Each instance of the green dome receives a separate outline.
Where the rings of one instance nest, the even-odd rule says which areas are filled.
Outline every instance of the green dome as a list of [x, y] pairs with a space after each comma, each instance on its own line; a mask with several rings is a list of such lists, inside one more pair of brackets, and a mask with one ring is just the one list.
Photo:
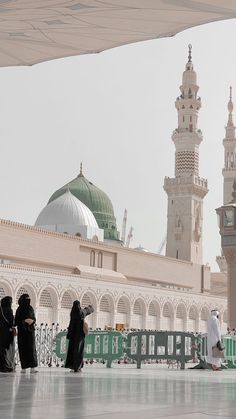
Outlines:
[[119, 237], [116, 224], [116, 219], [114, 213], [113, 206], [109, 198], [103, 191], [98, 188], [91, 182], [85, 178], [82, 172], [82, 167], [80, 173], [75, 179], [74, 179], [56, 191], [50, 198], [48, 202], [49, 203], [53, 201], [63, 194], [69, 189], [72, 194], [86, 205], [92, 212], [97, 222], [99, 227], [104, 230], [104, 238], [112, 240], [119, 240]]

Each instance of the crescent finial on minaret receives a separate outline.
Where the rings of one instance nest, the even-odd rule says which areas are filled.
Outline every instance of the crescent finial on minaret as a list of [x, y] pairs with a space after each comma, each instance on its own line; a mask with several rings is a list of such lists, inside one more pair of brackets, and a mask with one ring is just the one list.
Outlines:
[[228, 110], [231, 114], [233, 110], [232, 93], [232, 86], [230, 86], [230, 96], [228, 104]]
[[232, 127], [233, 125], [233, 121], [232, 114], [233, 110], [232, 93], [232, 86], [230, 86], [230, 96], [228, 104], [228, 113], [229, 111], [228, 120], [227, 127]]
[[188, 45], [189, 53], [188, 58], [188, 62], [192, 62], [192, 45], [190, 44]]

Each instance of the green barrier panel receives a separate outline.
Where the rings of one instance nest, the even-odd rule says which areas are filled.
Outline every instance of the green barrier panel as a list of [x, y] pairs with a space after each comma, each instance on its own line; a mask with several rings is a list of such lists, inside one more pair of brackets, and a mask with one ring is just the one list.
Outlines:
[[171, 360], [175, 360], [180, 363], [181, 369], [185, 369], [185, 363], [193, 358], [195, 354], [195, 337], [193, 333], [177, 332], [172, 332], [168, 331], [164, 332], [152, 331], [140, 331], [132, 332], [127, 335], [126, 351], [128, 358], [135, 360], [137, 364], [137, 368], [141, 368], [141, 362], [145, 360], [156, 360], [160, 359]]
[[55, 347], [53, 351], [56, 355], [60, 359], [65, 361], [67, 353], [69, 340], [66, 339], [67, 331], [62, 331], [64, 332], [59, 332], [56, 336], [55, 343]]
[[110, 368], [112, 361], [119, 359], [124, 355], [123, 350], [123, 344], [124, 338], [120, 332], [116, 331], [94, 331], [89, 333], [86, 337], [85, 342], [85, 352], [84, 357], [88, 359], [101, 359], [107, 361], [107, 367]]
[[[113, 360], [120, 359], [123, 355], [123, 346], [124, 338], [120, 332], [116, 331], [92, 331], [85, 337], [85, 342], [84, 359], [99, 359], [107, 361], [107, 367], [110, 368]], [[65, 361], [68, 347], [68, 341], [66, 337], [67, 332], [65, 331], [59, 333], [56, 337], [56, 343], [54, 352], [55, 352], [58, 358], [59, 358]]]
[[[225, 347], [224, 353], [225, 355], [225, 360], [227, 361], [228, 367], [229, 368], [236, 368], [236, 336], [225, 335], [227, 336], [222, 336], [223, 343]], [[200, 356], [202, 360], [207, 361], [207, 334], [198, 337], [198, 344]]]

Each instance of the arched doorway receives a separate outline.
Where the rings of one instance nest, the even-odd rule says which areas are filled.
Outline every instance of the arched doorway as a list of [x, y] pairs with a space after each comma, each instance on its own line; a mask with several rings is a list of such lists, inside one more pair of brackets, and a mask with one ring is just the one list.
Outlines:
[[150, 302], [148, 309], [148, 313], [146, 325], [146, 328], [152, 330], [158, 330], [160, 327], [160, 309], [159, 305], [156, 300], [155, 302], [154, 300]]
[[162, 314], [161, 325], [161, 329], [164, 330], [173, 330], [173, 308], [170, 302], [166, 302], [163, 307]]
[[124, 326], [124, 328], [128, 328], [131, 326], [129, 325], [130, 319], [130, 309], [131, 311], [130, 303], [127, 297], [123, 296], [121, 297], [120, 297], [117, 303], [117, 310], [115, 322], [117, 324], [123, 324]]
[[197, 332], [199, 331], [198, 318], [198, 311], [195, 305], [191, 306], [189, 310], [188, 321], [188, 325], [187, 327], [189, 332]]
[[53, 323], [57, 322], [57, 316], [58, 302], [57, 297], [55, 293], [55, 291], [48, 287], [48, 288], [43, 289], [43, 290], [40, 295], [38, 313], [38, 324], [42, 323], [50, 325]]
[[106, 294], [107, 295], [103, 295], [100, 301], [99, 307], [98, 320], [98, 327], [102, 329], [106, 328], [107, 327], [113, 327], [114, 304], [113, 303], [111, 296]]
[[92, 305], [94, 309], [94, 312], [90, 315], [86, 317], [86, 321], [89, 327], [95, 329], [97, 326], [96, 322], [97, 310], [97, 305], [95, 297], [92, 293], [88, 292], [86, 292], [83, 296], [80, 302], [82, 308], [89, 306], [87, 305]]
[[133, 309], [133, 313], [131, 317], [131, 328], [137, 329], [141, 329], [145, 327], [145, 306], [144, 301], [140, 298], [138, 298], [134, 303]]
[[206, 333], [207, 331], [207, 323], [210, 313], [209, 309], [207, 307], [203, 307], [201, 310], [200, 319], [200, 324], [199, 331], [203, 333]]
[[176, 331], [186, 331], [187, 321], [187, 314], [186, 309], [183, 303], [179, 303], [176, 310], [175, 328]]

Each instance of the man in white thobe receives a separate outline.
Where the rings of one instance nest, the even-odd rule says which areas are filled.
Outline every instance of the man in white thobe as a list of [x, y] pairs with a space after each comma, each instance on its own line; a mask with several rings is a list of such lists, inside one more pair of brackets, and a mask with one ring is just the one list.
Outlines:
[[216, 358], [212, 356], [212, 347], [216, 346], [217, 342], [222, 340], [221, 339], [221, 334], [219, 318], [219, 312], [216, 310], [212, 310], [210, 316], [208, 320], [207, 329], [207, 349], [208, 353], [207, 360], [208, 364], [212, 367], [213, 370], [219, 370], [221, 366], [221, 358]]

